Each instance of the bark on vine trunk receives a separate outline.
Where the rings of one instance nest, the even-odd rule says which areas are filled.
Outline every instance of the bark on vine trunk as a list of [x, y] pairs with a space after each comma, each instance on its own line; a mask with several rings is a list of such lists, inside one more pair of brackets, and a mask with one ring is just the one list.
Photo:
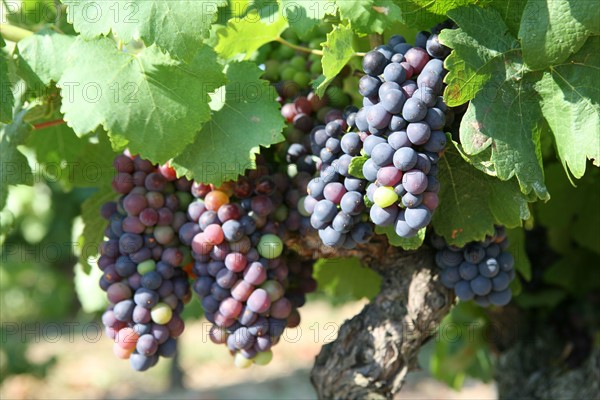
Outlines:
[[433, 335], [437, 326], [450, 309], [453, 299], [451, 292], [442, 285], [437, 274], [432, 251], [425, 246], [415, 252], [407, 252], [389, 245], [386, 238], [377, 237], [366, 247], [354, 250], [333, 252], [320, 244], [318, 237], [309, 236], [291, 239], [287, 244], [302, 256], [311, 258], [333, 256], [339, 257], [350, 256], [360, 257], [364, 263], [382, 275], [382, 285], [380, 293], [356, 316], [342, 325], [335, 341], [324, 346], [316, 360], [310, 377], [320, 399], [338, 399], [391, 398], [400, 391], [408, 372], [417, 368], [417, 355], [423, 343]]
[[583, 399], [588, 400], [600, 398], [600, 348], [596, 347], [589, 355], [577, 368], [568, 368], [566, 360], [573, 349], [572, 344], [558, 338], [555, 332], [556, 327], [549, 324], [538, 323], [534, 328], [520, 334], [517, 340], [501, 353], [498, 360], [496, 371], [496, 381], [498, 388], [499, 399]]

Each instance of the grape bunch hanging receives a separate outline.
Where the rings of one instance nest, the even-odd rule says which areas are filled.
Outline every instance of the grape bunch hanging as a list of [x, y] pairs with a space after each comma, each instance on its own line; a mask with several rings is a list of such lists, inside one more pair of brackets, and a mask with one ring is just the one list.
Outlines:
[[[455, 110], [445, 106], [442, 96], [444, 71], [443, 60], [450, 51], [438, 42], [437, 35], [443, 24], [429, 32], [419, 32], [415, 46], [408, 45], [403, 37], [397, 35], [365, 55], [358, 91], [363, 98], [363, 108], [351, 107], [351, 98], [342, 90], [343, 80], [334, 80], [322, 99], [301, 85], [275, 83], [282, 114], [288, 124], [284, 131], [285, 142], [260, 152], [255, 169], [218, 187], [177, 177], [170, 165], [155, 165], [127, 152], [116, 157], [113, 186], [119, 200], [103, 205], [101, 212], [108, 222], [98, 264], [103, 273], [100, 283], [110, 303], [102, 318], [117, 357], [130, 360], [133, 369], [143, 371], [155, 365], [160, 357], [171, 357], [185, 325], [179, 315], [194, 292], [199, 298], [206, 318], [212, 325], [209, 335], [212, 342], [227, 346], [237, 367], [269, 364], [273, 349], [287, 328], [297, 327], [306, 295], [317, 289], [312, 274], [314, 266], [283, 245], [292, 233], [304, 235], [316, 230], [324, 245], [347, 250], [367, 243], [374, 235], [374, 226], [391, 227], [399, 237], [410, 238], [428, 226], [438, 203], [437, 165], [447, 143], [444, 128], [452, 124]], [[441, 270], [441, 281], [463, 301], [472, 300], [483, 306], [507, 304], [511, 297], [509, 285], [515, 276], [512, 256], [505, 251], [508, 245], [503, 227], [497, 227], [495, 235], [480, 243], [469, 243], [464, 249], [446, 245], [443, 238], [433, 235], [432, 244], [438, 250], [436, 261]], [[297, 71], [316, 62], [316, 58], [297, 55], [289, 62], [267, 63], [265, 77], [293, 79]], [[278, 55], [288, 49], [280, 46], [274, 50]]]

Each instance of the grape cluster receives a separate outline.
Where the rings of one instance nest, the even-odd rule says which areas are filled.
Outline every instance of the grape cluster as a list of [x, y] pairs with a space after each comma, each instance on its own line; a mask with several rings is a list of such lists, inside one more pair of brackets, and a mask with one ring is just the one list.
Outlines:
[[187, 221], [185, 211], [191, 199], [189, 192], [192, 183], [184, 178], [176, 179], [175, 171], [168, 166], [156, 166], [145, 160], [126, 153], [116, 157], [114, 163], [117, 172], [113, 181], [113, 189], [121, 195], [118, 201], [104, 204], [100, 214], [110, 222], [105, 231], [106, 240], [101, 245], [98, 266], [103, 272], [100, 282], [101, 288], [106, 291], [110, 305], [102, 316], [107, 335], [115, 341], [114, 352], [117, 357], [130, 360], [133, 369], [143, 371], [155, 365], [160, 356], [172, 357], [176, 349], [176, 339], [183, 332], [184, 323], [179, 315], [190, 298], [191, 294], [187, 273], [181, 268], [192, 261], [190, 252], [185, 246], [181, 246], [176, 234]]
[[359, 155], [362, 149], [362, 142], [359, 135], [355, 132], [344, 133], [348, 127], [348, 121], [352, 122], [356, 109], [347, 109], [339, 118], [329, 121], [326, 125], [315, 127], [311, 134], [311, 151], [319, 156], [321, 163], [319, 174], [308, 183], [308, 195], [305, 200], [304, 207], [310, 215], [310, 222], [312, 227], [318, 230], [321, 240], [326, 246], [351, 249], [370, 240], [373, 234], [372, 225], [362, 219], [365, 212], [364, 196], [367, 182], [363, 179], [352, 176], [349, 171], [353, 158]]
[[[443, 130], [446, 123], [447, 108], [441, 96], [445, 71], [440, 56], [442, 51], [430, 51], [407, 44], [402, 36], [392, 36], [387, 45], [380, 46], [366, 54], [363, 60], [363, 70], [366, 74], [359, 80], [359, 93], [364, 96], [363, 106], [353, 118], [363, 140], [363, 153], [368, 158], [363, 165], [362, 173], [370, 183], [367, 189], [367, 198], [373, 204], [370, 210], [370, 220], [377, 226], [392, 226], [400, 237], [408, 238], [416, 235], [418, 231], [428, 225], [438, 204], [439, 183], [436, 179], [440, 154], [446, 146], [446, 136]], [[416, 38], [433, 50], [436, 36], [427, 37], [423, 33]]]
[[462, 301], [474, 300], [479, 305], [485, 307], [490, 305], [503, 306], [509, 303], [512, 296], [511, 290], [509, 286], [516, 275], [514, 268], [514, 258], [507, 250], [509, 243], [503, 226], [496, 226], [494, 236], [489, 236], [482, 242], [472, 242], [463, 247], [448, 246], [442, 236], [433, 235], [432, 240], [432, 246], [438, 250], [436, 254], [436, 263], [442, 270], [440, 275], [442, 284], [447, 287], [454, 290], [458, 298]]
[[192, 289], [200, 296], [206, 318], [213, 324], [210, 334], [211, 340], [216, 343], [225, 343], [234, 355], [234, 364], [240, 367], [247, 367], [254, 363], [261, 365], [268, 363], [272, 357], [271, 346], [277, 343], [286, 326], [295, 326], [300, 322], [297, 308], [304, 304], [303, 293], [315, 290], [316, 284], [311, 276], [313, 268], [304, 269], [302, 264], [288, 263], [284, 255], [284, 244], [280, 237], [287, 231], [285, 197], [288, 181], [282, 173], [269, 174], [268, 169], [259, 162], [259, 167], [234, 182], [227, 183], [218, 188], [200, 183], [193, 183], [192, 194], [197, 199], [188, 206], [189, 222], [180, 230], [180, 237], [183, 242], [191, 245], [194, 262], [193, 273], [197, 276]]
[[[265, 45], [258, 51], [265, 55], [263, 78], [272, 82], [282, 99], [290, 99], [307, 92], [311, 82], [322, 74], [321, 56], [300, 51], [279, 43], [270, 43]], [[326, 42], [326, 33], [331, 30], [331, 24], [323, 23], [309, 34], [304, 34], [302, 40], [298, 37], [293, 29], [288, 29], [282, 33], [282, 38], [295, 45], [311, 48], [320, 48], [322, 42]], [[351, 99], [342, 89], [343, 79], [349, 75], [351, 71], [349, 67], [345, 67], [338, 76], [334, 79], [326, 90], [326, 96], [330, 105], [337, 108], [342, 108], [350, 104]]]

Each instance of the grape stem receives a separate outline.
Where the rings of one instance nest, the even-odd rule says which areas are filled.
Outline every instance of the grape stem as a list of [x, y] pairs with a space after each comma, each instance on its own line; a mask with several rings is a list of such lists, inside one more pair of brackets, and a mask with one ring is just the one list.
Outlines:
[[[311, 49], [307, 47], [296, 45], [280, 37], [279, 37], [274, 40], [276, 41], [295, 50], [303, 52], [317, 55], [322, 56], [325, 54], [322, 50]], [[360, 52], [356, 52], [352, 55], [358, 57], [362, 57], [367, 53]]]
[[34, 130], [39, 130], [54, 126], [60, 125], [65, 123], [66, 122], [62, 119], [56, 119], [58, 120], [47, 121], [32, 125]]
[[0, 33], [5, 40], [13, 42], [17, 42], [28, 37], [33, 35], [34, 33], [26, 29], [21, 28], [13, 25], [1, 23], [0, 26]]

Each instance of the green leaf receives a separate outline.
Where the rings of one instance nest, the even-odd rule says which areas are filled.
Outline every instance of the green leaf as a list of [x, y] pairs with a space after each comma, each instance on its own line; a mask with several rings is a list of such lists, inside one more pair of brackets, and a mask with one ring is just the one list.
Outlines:
[[258, 48], [265, 44], [277, 39], [288, 26], [286, 19], [277, 12], [275, 21], [269, 22], [261, 20], [261, 17], [258, 11], [252, 10], [243, 18], [235, 18], [229, 21], [226, 27], [217, 31], [218, 37], [218, 43], [215, 49], [223, 58], [229, 59], [241, 54], [245, 55], [245, 59], [249, 59]]
[[258, 151], [257, 145], [267, 146], [285, 140], [281, 132], [285, 125], [285, 121], [281, 115], [274, 88], [266, 81], [260, 79], [262, 72], [253, 62], [237, 62], [229, 64], [226, 74], [229, 82], [225, 87], [225, 100], [222, 108], [214, 113], [212, 120], [203, 126], [202, 130], [197, 134], [194, 143], [186, 147], [182, 154], [175, 158], [173, 165], [179, 174], [185, 174], [199, 181], [218, 185], [225, 181], [236, 178], [246, 170], [255, 168], [254, 156]]
[[29, 185], [33, 185], [33, 175], [27, 159], [16, 147], [22, 145], [27, 139], [31, 132], [32, 126], [22, 120], [28, 110], [24, 109], [16, 110], [12, 123], [8, 124], [0, 124], [0, 211], [5, 207], [8, 194], [8, 186], [22, 184]]
[[494, 366], [491, 357], [489, 345], [489, 321], [483, 309], [472, 302], [459, 302], [443, 320], [439, 327], [433, 340], [428, 343], [419, 355], [420, 364], [428, 368], [434, 377], [446, 383], [456, 390], [460, 390], [464, 383], [467, 375], [471, 376], [483, 381], [489, 381], [493, 378]]
[[488, 2], [485, 0], [444, 0], [440, 1], [420, 0], [401, 0], [396, 2], [401, 9], [402, 20], [404, 24], [414, 28], [428, 30], [433, 26], [440, 22], [444, 21], [449, 11], [460, 7], [475, 4], [483, 5]]
[[318, 283], [318, 290], [325, 292], [329, 301], [335, 304], [348, 301], [352, 301], [364, 298], [371, 299], [375, 297], [380, 291], [381, 277], [374, 271], [362, 265], [359, 259], [355, 258], [333, 258], [329, 259], [319, 259], [314, 266], [314, 277]]
[[516, 229], [511, 229], [507, 230], [507, 234], [509, 241], [509, 246], [508, 250], [513, 256], [515, 260], [515, 270], [521, 274], [526, 281], [530, 281], [532, 277], [531, 264], [525, 248], [525, 231], [521, 228]]
[[[456, 30], [444, 30], [439, 34], [440, 42], [453, 49], [452, 53], [446, 58], [445, 65], [449, 72], [445, 79], [447, 86], [444, 93], [444, 99], [449, 106], [458, 106], [474, 98], [477, 94], [490, 79], [494, 73], [501, 71], [506, 60], [511, 58], [514, 53], [518, 51], [518, 41], [511, 36], [506, 25], [496, 10], [477, 7], [464, 7], [450, 12], [449, 16], [460, 26]], [[483, 25], [487, 29], [480, 29]]]
[[369, 158], [370, 157], [364, 156], [356, 156], [352, 158], [352, 159], [348, 169], [348, 173], [354, 177], [361, 179], [365, 179], [364, 175], [362, 171], [365, 163]]
[[544, 271], [543, 280], [549, 284], [558, 286], [565, 289], [572, 295], [578, 297], [584, 297], [591, 291], [600, 289], [600, 278], [599, 267], [597, 264], [597, 254], [586, 251], [578, 250], [564, 256], [557, 262]]
[[467, 163], [463, 159], [455, 148], [449, 148], [440, 159], [438, 180], [442, 183], [439, 195], [440, 204], [433, 217], [432, 222], [436, 232], [444, 237], [449, 244], [462, 246], [471, 241], [482, 241], [486, 235], [494, 235], [494, 225], [504, 225], [510, 228], [522, 226], [522, 219], [529, 219], [529, 212], [527, 202], [514, 180], [504, 182], [483, 173]]
[[[17, 46], [19, 54], [19, 68], [18, 73], [25, 79], [29, 72], [35, 74], [43, 84], [47, 86], [54, 82], [58, 82], [64, 71], [67, 65], [66, 60], [68, 51], [75, 39], [75, 37], [57, 33], [51, 30], [47, 29], [41, 31], [18, 42]], [[30, 83], [32, 79], [27, 79]]]
[[600, 89], [598, 85], [597, 78], [600, 72], [600, 37], [596, 36], [590, 38], [588, 42], [570, 62], [552, 67], [546, 72], [536, 86], [542, 102], [542, 112], [553, 133], [558, 154], [565, 170], [570, 172], [578, 179], [582, 177], [586, 170], [587, 159], [593, 159], [596, 166], [600, 166]]
[[12, 110], [14, 106], [14, 96], [11, 89], [12, 85], [8, 73], [8, 63], [7, 56], [3, 49], [6, 45], [3, 38], [0, 35], [0, 89], [1, 93], [0, 110], [0, 122], [5, 123], [9, 123], [12, 119]]
[[98, 188], [96, 193], [83, 202], [81, 215], [84, 225], [81, 241], [81, 254], [80, 258], [85, 274], [89, 273], [91, 267], [95, 264], [91, 258], [97, 256], [99, 248], [103, 240], [104, 232], [108, 222], [101, 217], [100, 210], [103, 204], [110, 201], [115, 201], [117, 196], [110, 185], [105, 185]]
[[526, 0], [491, 0], [490, 6], [500, 13], [503, 20], [506, 24], [511, 35], [518, 38], [518, 34], [524, 9], [528, 1]]
[[598, 206], [600, 202], [600, 172], [597, 168], [590, 170], [578, 183], [577, 188], [571, 187], [558, 162], [547, 166], [546, 171], [550, 188], [554, 197], [547, 203], [538, 205], [538, 218], [540, 223], [548, 228], [551, 239], [555, 238], [562, 243], [558, 243], [559, 250], [570, 251], [573, 240], [582, 247], [600, 254], [600, 210]]
[[528, 292], [526, 291], [519, 294], [514, 300], [517, 305], [522, 308], [539, 308], [550, 309], [554, 308], [567, 297], [567, 293], [563, 290], [554, 288], [545, 288], [535, 292]]
[[393, 224], [392, 226], [383, 227], [379, 226], [375, 226], [375, 233], [381, 235], [385, 234], [387, 236], [389, 244], [394, 245], [392, 246], [400, 247], [405, 250], [416, 250], [422, 246], [425, 236], [426, 228], [420, 229], [417, 235], [411, 238], [403, 238], [397, 235], [395, 231]]
[[72, 186], [95, 187], [110, 184], [114, 171], [111, 160], [115, 157], [106, 133], [91, 134], [80, 138], [67, 125], [64, 124], [33, 131], [25, 144], [35, 151], [36, 159], [44, 168], [44, 174], [54, 181], [59, 181], [68, 188]]
[[301, 38], [309, 36], [315, 27], [322, 23], [326, 15], [335, 15], [338, 10], [334, 2], [316, 2], [313, 0], [281, 0], [282, 14], [289, 24]]
[[597, 3], [585, 0], [529, 0], [526, 4], [521, 22], [519, 34], [522, 44], [524, 61], [531, 69], [544, 69], [552, 65], [564, 62], [570, 55], [578, 51], [584, 44], [589, 35], [600, 33], [600, 8]]
[[322, 43], [323, 53], [322, 61], [324, 80], [320, 82], [316, 90], [316, 94], [322, 98], [328, 86], [331, 82], [344, 67], [352, 57], [355, 52], [352, 44], [354, 35], [352, 29], [348, 26], [340, 25], [336, 25], [331, 32], [327, 34], [327, 38], [326, 42]]
[[211, 25], [219, 7], [226, 5], [226, 0], [217, 0], [208, 2], [189, 0], [172, 1], [152, 0], [121, 0], [109, 1], [81, 0], [61, 0], [67, 7], [67, 13], [68, 21], [73, 24], [76, 31], [80, 33], [83, 38], [90, 39], [111, 33], [124, 42], [141, 39], [148, 46], [154, 44], [167, 51], [176, 58], [187, 59], [194, 57], [202, 40], [208, 38]]
[[78, 135], [84, 135], [102, 125], [116, 141], [128, 140], [130, 151], [156, 163], [163, 163], [178, 154], [187, 144], [192, 142], [197, 131], [210, 118], [209, 99], [208, 93], [224, 84], [224, 78], [214, 52], [208, 46], [200, 46], [198, 53], [190, 65], [174, 60], [154, 46], [148, 47], [138, 54], [130, 54], [119, 51], [112, 40], [103, 38], [87, 41], [78, 38], [71, 47], [69, 55], [70, 63], [58, 84], [63, 98], [61, 110], [65, 119]]
[[524, 194], [532, 194], [547, 201], [550, 197], [544, 181], [541, 158], [540, 135], [541, 128], [538, 124], [540, 117], [539, 98], [534, 94], [535, 76], [528, 74], [518, 81], [516, 77], [505, 80], [504, 76], [499, 73], [493, 75], [492, 79], [470, 103], [460, 125], [460, 141], [466, 154], [475, 155], [491, 146], [490, 161], [493, 163], [496, 175], [500, 180], [510, 180], [514, 175], [518, 179], [521, 190]]
[[337, 0], [336, 3], [340, 13], [341, 18], [350, 21], [353, 28], [356, 32], [366, 34], [375, 33], [382, 34], [388, 28], [396, 22], [401, 19], [401, 11], [399, 6], [392, 1], [386, 0]]

